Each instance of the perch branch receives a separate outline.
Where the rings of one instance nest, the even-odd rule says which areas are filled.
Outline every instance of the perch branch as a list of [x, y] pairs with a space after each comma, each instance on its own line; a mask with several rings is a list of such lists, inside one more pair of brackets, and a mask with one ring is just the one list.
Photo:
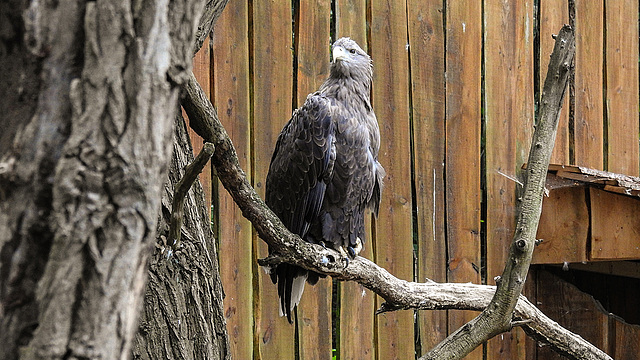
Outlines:
[[198, 155], [191, 164], [186, 167], [184, 175], [176, 185], [173, 198], [169, 232], [169, 245], [175, 250], [179, 248], [181, 233], [182, 222], [184, 214], [184, 202], [188, 191], [213, 154], [215, 148], [212, 143], [206, 142]]
[[[190, 125], [193, 130], [207, 141], [214, 143], [215, 149], [212, 162], [223, 185], [232, 197], [244, 215], [253, 225], [259, 235], [278, 255], [259, 260], [260, 265], [271, 266], [283, 261], [343, 280], [356, 281], [382, 297], [385, 301], [380, 311], [404, 309], [454, 309], [482, 311], [488, 305], [495, 292], [495, 287], [486, 285], [439, 283], [429, 280], [425, 283], [410, 282], [396, 278], [387, 271], [369, 260], [358, 256], [345, 269], [338, 252], [305, 242], [287, 230], [278, 218], [268, 208], [249, 183], [244, 172], [239, 165], [238, 158], [231, 141], [219, 120], [215, 110], [192, 74], [188, 82], [184, 87], [185, 93], [181, 103], [190, 119]], [[529, 335], [548, 344], [556, 351], [572, 359], [612, 359], [603, 352], [577, 335], [563, 328], [547, 317], [524, 297], [520, 295], [515, 310], [516, 320], [531, 320], [521, 325]]]
[[420, 359], [460, 359], [484, 342], [498, 334], [511, 330], [513, 323], [513, 314], [526, 279], [535, 246], [535, 238], [541, 212], [545, 181], [552, 150], [554, 146], [558, 121], [575, 51], [574, 31], [566, 24], [558, 34], [551, 57], [543, 89], [540, 114], [533, 136], [525, 177], [522, 201], [516, 212], [517, 221], [514, 236], [502, 276], [497, 283], [497, 289], [490, 303], [478, 316], [452, 333]]

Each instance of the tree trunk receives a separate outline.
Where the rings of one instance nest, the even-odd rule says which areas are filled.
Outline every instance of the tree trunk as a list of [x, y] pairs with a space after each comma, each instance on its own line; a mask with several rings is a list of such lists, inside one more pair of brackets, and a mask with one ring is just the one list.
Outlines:
[[[202, 6], [201, 2], [193, 0], [171, 1], [32, 1], [27, 10], [25, 2], [17, 0], [0, 4], [0, 67], [7, 84], [0, 91], [3, 131], [0, 142], [0, 327], [1, 358], [25, 358], [129, 358], [146, 280], [148, 257], [155, 242], [163, 185], [169, 163], [179, 89], [190, 69], [196, 25]], [[215, 271], [214, 267], [203, 266], [202, 272]], [[210, 280], [215, 292], [215, 280]]]
[[186, 197], [184, 207], [184, 216], [180, 249], [174, 254], [168, 257], [167, 236], [175, 184], [181, 179], [185, 167], [194, 159], [184, 121], [179, 117], [176, 126], [176, 140], [174, 144], [174, 153], [168, 180], [165, 184], [162, 200], [162, 214], [159, 225], [159, 242], [150, 260], [149, 278], [144, 299], [144, 309], [141, 315], [139, 331], [136, 337], [134, 349], [134, 359], [230, 359], [229, 346], [222, 304], [222, 285], [220, 279], [216, 252], [213, 235], [209, 223], [210, 216], [204, 202], [204, 195], [201, 184], [196, 181]]

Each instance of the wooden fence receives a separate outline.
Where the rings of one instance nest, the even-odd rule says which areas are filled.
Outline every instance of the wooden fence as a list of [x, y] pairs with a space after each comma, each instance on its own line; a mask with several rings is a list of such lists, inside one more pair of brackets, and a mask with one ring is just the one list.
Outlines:
[[[639, 171], [638, 0], [486, 0], [482, 1], [432, 0], [318, 0], [274, 1], [231, 0], [218, 23], [210, 46], [205, 46], [196, 58], [195, 73], [210, 97], [237, 150], [242, 165], [260, 195], [264, 195], [264, 183], [276, 137], [292, 112], [327, 77], [331, 40], [349, 35], [371, 54], [374, 62], [373, 104], [380, 124], [381, 142], [380, 160], [387, 172], [379, 218], [370, 220], [368, 238], [363, 254], [401, 279], [495, 284], [493, 278], [502, 272], [513, 230], [518, 185], [514, 181], [527, 157], [541, 86], [556, 33], [565, 22], [576, 28], [575, 74], [562, 113], [552, 163], [579, 165], [637, 176]], [[314, 287], [307, 286], [297, 313], [297, 323], [294, 327], [278, 316], [276, 288], [255, 261], [268, 251], [225, 191], [213, 184], [214, 224], [218, 230], [220, 268], [226, 295], [225, 311], [234, 359], [329, 359], [336, 354], [338, 359], [409, 359], [426, 351], [476, 314], [468, 311], [401, 311], [373, 316], [382, 299], [357, 284], [322, 280]], [[492, 340], [469, 355], [468, 359], [536, 358], [535, 344], [518, 329]]]

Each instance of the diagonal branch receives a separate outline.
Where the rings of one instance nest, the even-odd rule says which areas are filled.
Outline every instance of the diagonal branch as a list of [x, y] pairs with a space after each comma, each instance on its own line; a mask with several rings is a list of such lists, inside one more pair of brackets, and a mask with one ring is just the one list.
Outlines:
[[[244, 216], [252, 223], [260, 237], [272, 247], [279, 255], [259, 260], [261, 266], [272, 266], [280, 262], [287, 262], [342, 280], [356, 281], [382, 297], [387, 302], [377, 311], [381, 312], [402, 309], [422, 309], [426, 310], [441, 309], [482, 310], [489, 305], [496, 288], [492, 286], [468, 284], [436, 283], [431, 281], [424, 283], [409, 282], [397, 278], [368, 259], [357, 257], [345, 268], [338, 252], [305, 242], [287, 230], [277, 217], [268, 208], [250, 184], [239, 164], [235, 150], [211, 103], [198, 84], [192, 74], [188, 82], [184, 87], [185, 95], [182, 100], [182, 104], [190, 120], [190, 125], [197, 134], [215, 145], [215, 150], [212, 160], [220, 180], [241, 210]], [[606, 354], [577, 335], [563, 328], [547, 317], [518, 292], [515, 308], [515, 317], [525, 322], [518, 322], [530, 336], [547, 343], [555, 350], [573, 359], [611, 359]]]
[[460, 359], [484, 342], [498, 334], [508, 331], [513, 327], [512, 317], [526, 278], [535, 246], [535, 239], [542, 207], [544, 188], [549, 162], [554, 145], [559, 117], [575, 51], [575, 39], [573, 29], [566, 24], [557, 35], [554, 49], [551, 56], [543, 89], [540, 114], [533, 136], [525, 178], [522, 200], [516, 214], [517, 222], [513, 240], [502, 276], [497, 281], [497, 289], [489, 305], [475, 318], [451, 334], [420, 359]]

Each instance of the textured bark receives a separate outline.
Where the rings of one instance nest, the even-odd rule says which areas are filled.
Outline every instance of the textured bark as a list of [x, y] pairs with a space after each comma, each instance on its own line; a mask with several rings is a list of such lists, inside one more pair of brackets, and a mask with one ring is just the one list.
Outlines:
[[215, 242], [209, 224], [209, 215], [204, 202], [204, 195], [201, 184], [196, 181], [185, 198], [184, 215], [179, 250], [169, 257], [166, 255], [169, 248], [167, 242], [174, 191], [174, 186], [183, 176], [185, 166], [193, 161], [193, 153], [183, 120], [180, 117], [176, 127], [176, 142], [168, 180], [165, 184], [162, 199], [162, 214], [159, 225], [159, 241], [150, 260], [149, 276], [139, 328], [135, 341], [133, 355], [134, 359], [229, 359], [230, 355], [222, 304], [223, 293], [217, 265], [217, 257], [214, 247], [208, 245]]
[[[223, 291], [219, 273], [215, 241], [210, 226], [210, 210], [206, 208], [201, 184], [197, 180], [186, 195], [184, 202], [180, 244], [172, 255], [168, 254], [172, 241], [169, 232], [173, 203], [177, 185], [184, 176], [184, 168], [193, 162], [193, 152], [183, 119], [179, 115], [176, 126], [173, 157], [168, 178], [165, 183], [162, 199], [162, 212], [159, 223], [158, 238], [154, 252], [149, 262], [149, 276], [140, 323], [133, 350], [133, 357], [137, 359], [230, 359], [229, 342], [223, 310]], [[208, 0], [205, 6], [194, 42], [195, 48], [199, 49], [228, 0]]]
[[171, 1], [32, 1], [28, 10], [22, 1], [2, 3], [14, 32], [7, 42], [3, 36], [2, 70], [16, 72], [6, 76], [16, 81], [7, 86], [7, 98], [17, 101], [2, 108], [18, 109], [1, 115], [11, 137], [3, 136], [0, 145], [0, 197], [0, 340], [4, 346], [1, 357], [9, 359], [22, 358], [127, 358], [130, 353], [146, 279], [147, 260], [154, 242], [163, 184], [170, 159], [174, 118], [180, 86], [190, 68], [197, 20], [202, 6], [195, 0]]

